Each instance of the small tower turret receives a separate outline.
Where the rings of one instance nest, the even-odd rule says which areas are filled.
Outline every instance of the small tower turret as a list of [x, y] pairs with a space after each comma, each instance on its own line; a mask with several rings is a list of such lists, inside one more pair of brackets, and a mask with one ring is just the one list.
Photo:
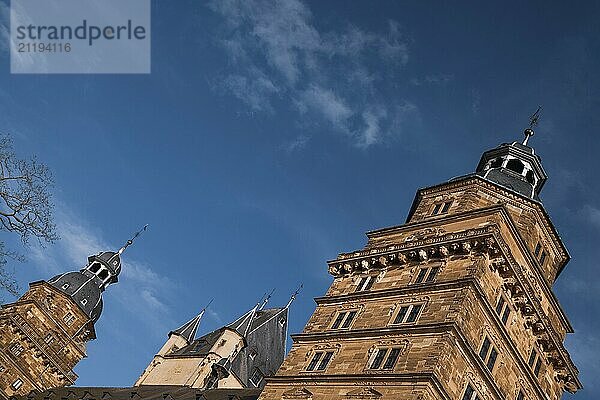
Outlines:
[[78, 377], [72, 370], [80, 360], [86, 356], [86, 343], [96, 338], [94, 326], [102, 311], [102, 293], [109, 285], [117, 282], [121, 269], [121, 261], [120, 257], [125, 250], [146, 227], [145, 227], [116, 252], [106, 251], [88, 257], [87, 265], [79, 271], [68, 272], [54, 277], [47, 281], [32, 282], [28, 291], [15, 303], [3, 305], [0, 311], [0, 398], [29, 394], [32, 390], [41, 391], [51, 388], [72, 385]]

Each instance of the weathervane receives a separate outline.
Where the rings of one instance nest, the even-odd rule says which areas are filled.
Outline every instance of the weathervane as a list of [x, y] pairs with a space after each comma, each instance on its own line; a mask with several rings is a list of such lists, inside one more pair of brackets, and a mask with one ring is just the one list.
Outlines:
[[527, 145], [529, 138], [534, 135], [534, 131], [533, 128], [538, 124], [542, 108], [543, 107], [539, 106], [535, 113], [531, 115], [530, 120], [529, 128], [528, 128], [524, 130], [525, 138], [522, 144]]
[[121, 247], [117, 253], [119, 255], [121, 255], [126, 249], [128, 247], [133, 244], [134, 240], [144, 231], [147, 229], [148, 225], [149, 224], [145, 224], [140, 230], [136, 232], [132, 238], [127, 241], [125, 245]]
[[302, 289], [303, 287], [303, 283], [301, 283], [297, 290], [291, 295], [290, 299], [287, 304], [286, 307], [287, 308], [289, 308], [292, 303], [296, 298]]

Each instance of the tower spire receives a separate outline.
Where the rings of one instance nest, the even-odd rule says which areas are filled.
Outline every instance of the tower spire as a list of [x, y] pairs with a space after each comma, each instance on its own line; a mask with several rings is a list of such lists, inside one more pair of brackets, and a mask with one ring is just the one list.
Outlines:
[[134, 241], [142, 232], [146, 231], [148, 224], [145, 224], [140, 230], [135, 233], [131, 239], [127, 240], [127, 242], [118, 250], [117, 254], [120, 255], [130, 246], [132, 245]]
[[265, 306], [266, 306], [273, 294], [275, 290], [275, 288], [273, 288], [271, 292], [266, 296], [262, 302], [263, 303], [259, 306], [258, 310], [263, 310]]
[[525, 129], [524, 132], [525, 137], [522, 143], [523, 145], [527, 146], [528, 141], [530, 137], [534, 135], [534, 131], [533, 129], [538, 123], [540, 117], [540, 113], [543, 107], [539, 106], [535, 113], [530, 116], [530, 121], [529, 128]]
[[297, 290], [291, 295], [290, 299], [286, 305], [285, 308], [289, 308], [300, 292], [303, 287], [303, 283], [301, 283]]
[[206, 310], [210, 305], [214, 299], [211, 299], [209, 303], [193, 318], [177, 329], [169, 333], [169, 337], [172, 334], [176, 334], [184, 338], [188, 342], [186, 343], [191, 343], [195, 338], [196, 334], [200, 321], [204, 314]]

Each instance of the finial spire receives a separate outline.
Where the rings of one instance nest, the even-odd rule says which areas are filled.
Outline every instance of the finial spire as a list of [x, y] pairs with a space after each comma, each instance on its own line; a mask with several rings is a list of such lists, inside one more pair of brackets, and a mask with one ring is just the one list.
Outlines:
[[138, 231], [134, 234], [132, 238], [127, 241], [118, 251], [117, 254], [120, 255], [127, 249], [127, 247], [131, 246], [136, 238], [143, 232], [147, 230], [148, 224], [146, 224]]
[[209, 303], [193, 318], [177, 329], [169, 333], [172, 334], [176, 334], [186, 339], [187, 343], [191, 343], [195, 338], [196, 334], [200, 321], [204, 314], [206, 310], [210, 305], [214, 301], [211, 299]]
[[296, 298], [297, 296], [300, 292], [303, 287], [303, 283], [302, 283], [295, 292], [291, 295], [290, 299], [287, 304], [285, 308], [289, 308], [292, 303]]
[[525, 129], [524, 134], [525, 134], [525, 138], [522, 144], [526, 146], [530, 137], [534, 135], [534, 130], [532, 129], [536, 126], [537, 126], [542, 108], [543, 107], [539, 106], [535, 113], [531, 115], [530, 120], [529, 128]]
[[271, 292], [266, 296], [262, 302], [263, 303], [259, 306], [258, 310], [262, 310], [265, 307], [272, 296], [275, 290], [275, 288], [273, 288]]

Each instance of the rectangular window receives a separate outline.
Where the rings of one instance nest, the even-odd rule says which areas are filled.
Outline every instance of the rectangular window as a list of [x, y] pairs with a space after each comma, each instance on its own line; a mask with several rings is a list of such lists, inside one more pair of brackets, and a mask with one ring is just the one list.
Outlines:
[[438, 203], [435, 204], [433, 209], [431, 215], [439, 215], [447, 213], [452, 203], [452, 201], [446, 201], [448, 202]]
[[431, 267], [427, 268], [422, 268], [420, 269], [416, 279], [414, 283], [433, 282], [438, 273], [440, 269], [440, 267]]
[[485, 361], [486, 358], [489, 351], [489, 350], [491, 343], [487, 337], [486, 336], [483, 343], [479, 353], [480, 358]]
[[371, 364], [370, 369], [379, 369], [381, 366], [387, 352], [387, 348], [383, 348], [378, 350], [376, 354], [376, 355]]
[[496, 308], [496, 312], [498, 315], [502, 315], [502, 312], [504, 308], [505, 302], [505, 301], [502, 295], [498, 299], [497, 305]]
[[496, 312], [500, 318], [503, 324], [506, 325], [507, 322], [509, 318], [510, 314], [511, 311], [507, 301], [505, 300], [503, 295], [500, 295], [499, 299], [498, 300], [496, 308]]
[[488, 337], [485, 337], [482, 346], [480, 350], [479, 355], [482, 360], [486, 365], [489, 371], [492, 372], [494, 366], [497, 358], [498, 354], [497, 350], [492, 346], [491, 342]]
[[392, 348], [389, 353], [385, 363], [383, 367], [384, 370], [391, 370], [393, 369], [400, 354], [400, 349], [398, 348]]
[[345, 329], [349, 328], [353, 321], [356, 316], [357, 312], [358, 311], [350, 311], [347, 316], [341, 328], [344, 329]]
[[17, 343], [13, 343], [10, 347], [9, 350], [14, 356], [18, 356], [22, 353], [24, 349], [23, 346]]
[[15, 390], [17, 390], [22, 387], [23, 383], [24, 382], [20, 379], [16, 379], [12, 384], [11, 387]]
[[339, 313], [336, 319], [331, 327], [333, 329], [338, 329], [344, 320], [346, 313], [344, 312], [340, 312], [342, 313]]
[[528, 362], [529, 367], [533, 368], [534, 365], [537, 358], [537, 353], [535, 349], [532, 349]]
[[539, 374], [541, 367], [541, 357], [538, 356], [538, 358], [536, 362], [534, 370], [534, 374], [537, 376], [539, 376]]
[[439, 270], [439, 267], [432, 267], [430, 271], [426, 280], [426, 282], [432, 282], [435, 278]]
[[418, 275], [416, 280], [415, 283], [421, 283], [423, 282], [428, 271], [428, 269], [426, 268], [421, 268]]
[[399, 310], [392, 323], [393, 324], [413, 323], [416, 321], [423, 306], [422, 304], [418, 304], [412, 305], [401, 306]]
[[475, 391], [471, 385], [467, 383], [467, 387], [465, 389], [464, 396], [463, 394], [462, 400], [478, 400], [478, 397]]
[[373, 280], [374, 280], [372, 276], [364, 276], [366, 277], [362, 277], [355, 291], [357, 292], [369, 290], [372, 286], [373, 284]]
[[326, 369], [333, 356], [333, 352], [329, 351], [328, 353], [327, 351], [319, 364], [317, 368], [318, 371], [322, 371]]
[[497, 352], [495, 348], [492, 348], [490, 352], [486, 366], [490, 372], [492, 371], [496, 361], [498, 353]]
[[536, 257], [536, 259], [539, 255], [541, 250], [541, 244], [538, 242], [536, 245], [534, 252], [534, 253]]
[[411, 310], [407, 317], [406, 322], [409, 323], [415, 322], [420, 311], [422, 307], [422, 305], [420, 304], [418, 305], [413, 305]]
[[392, 370], [394, 367], [399, 357], [401, 350], [400, 348], [379, 348], [368, 369], [376, 370], [380, 369], [387, 370]]
[[71, 326], [75, 320], [75, 316], [71, 313], [67, 313], [63, 318], [63, 320], [66, 324], [67, 326]]
[[250, 378], [250, 382], [256, 387], [259, 387], [264, 377], [261, 371], [257, 368], [256, 368]]
[[547, 255], [548, 254], [544, 251], [542, 251], [539, 261], [541, 266], [545, 266], [544, 265]]
[[314, 371], [319, 361], [323, 354], [323, 352], [316, 352], [313, 356], [313, 357], [306, 369], [308, 371]]
[[356, 317], [357, 311], [350, 311], [348, 312], [340, 312], [331, 327], [331, 329], [348, 329], [351, 325], [355, 317]]
[[0, 364], [0, 373], [4, 372], [6, 369], [4, 366], [5, 365]]
[[49, 333], [45, 336], [44, 341], [45, 343], [49, 345], [50, 344], [54, 341], [54, 338], [52, 334], [50, 333]]
[[452, 202], [450, 201], [446, 202], [445, 202], [442, 208], [441, 213], [442, 214], [443, 214], [447, 213], [450, 207]]
[[519, 391], [517, 396], [516, 400], [524, 400], [524, 395], [522, 391]]
[[400, 309], [393, 322], [393, 324], [398, 324], [403, 323], [408, 312], [408, 309], [412, 306], [402, 306]]

